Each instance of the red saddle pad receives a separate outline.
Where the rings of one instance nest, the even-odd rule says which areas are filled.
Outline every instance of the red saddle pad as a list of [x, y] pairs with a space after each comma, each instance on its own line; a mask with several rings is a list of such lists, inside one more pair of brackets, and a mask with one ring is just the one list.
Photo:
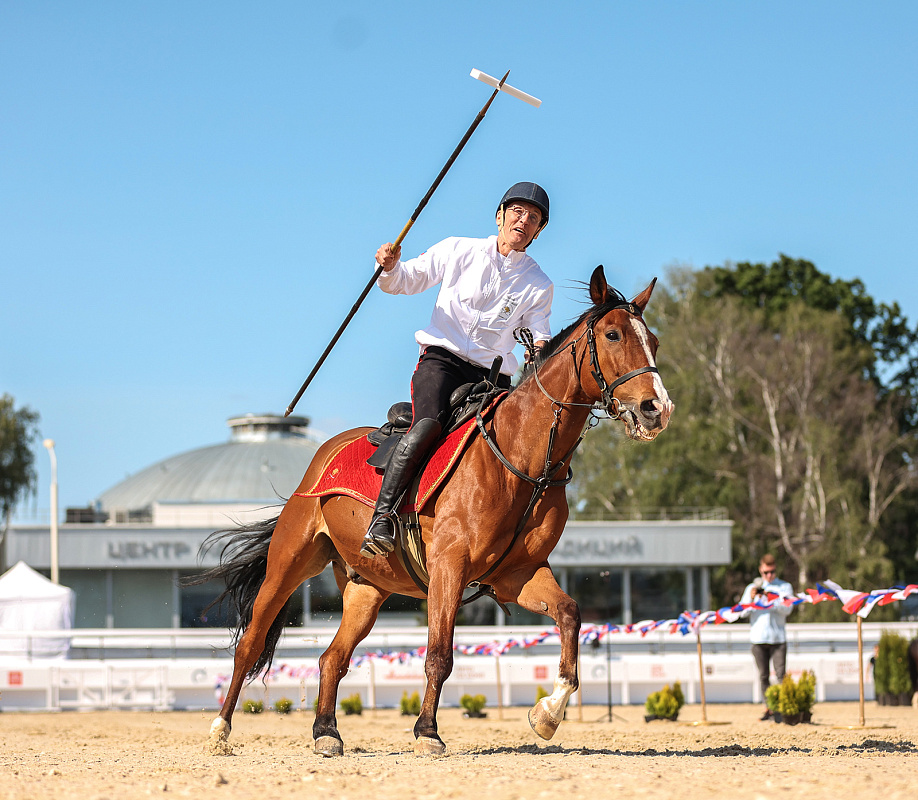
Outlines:
[[[384, 472], [366, 463], [376, 448], [364, 435], [346, 445], [334, 455], [323, 474], [309, 491], [295, 493], [302, 497], [317, 497], [329, 495], [347, 495], [371, 507], [375, 505]], [[408, 512], [413, 510], [422, 511], [426, 503], [457, 463], [466, 444], [476, 430], [474, 417], [461, 427], [452, 432], [437, 445], [426, 466], [420, 480], [417, 503], [404, 505], [399, 511]]]

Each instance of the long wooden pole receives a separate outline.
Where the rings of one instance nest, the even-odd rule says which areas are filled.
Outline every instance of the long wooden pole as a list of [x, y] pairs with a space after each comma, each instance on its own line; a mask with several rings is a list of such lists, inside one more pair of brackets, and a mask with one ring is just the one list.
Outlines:
[[702, 653], [702, 647], [700, 633], [700, 629], [696, 629], [696, 634], [697, 650], [699, 669], [699, 676], [700, 692], [702, 712], [702, 721], [707, 723], [706, 708], [706, 704], [704, 678], [704, 671]]
[[[418, 205], [392, 246], [393, 251], [398, 248], [461, 151], [483, 119], [493, 101], [500, 91], [509, 74], [508, 70], [463, 137]], [[284, 417], [288, 417], [319, 370], [351, 320], [379, 277], [383, 269], [380, 265], [366, 285], [349, 313], [285, 411]]]
[[503, 695], [500, 671], [500, 658], [499, 654], [495, 654], [496, 687], [497, 695], [498, 719], [503, 720]]
[[859, 723], [862, 728], [865, 724], [865, 699], [864, 676], [863, 654], [862, 617], [857, 616], [857, 635], [858, 657], [859, 699]]

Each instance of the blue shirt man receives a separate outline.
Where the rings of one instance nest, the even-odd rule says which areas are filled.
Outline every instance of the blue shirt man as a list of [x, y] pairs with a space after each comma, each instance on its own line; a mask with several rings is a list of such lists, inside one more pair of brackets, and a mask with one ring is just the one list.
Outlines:
[[[785, 622], [794, 607], [777, 603], [770, 608], [752, 611], [750, 617], [750, 640], [752, 644], [752, 652], [758, 669], [763, 702], [770, 683], [771, 664], [773, 663], [777, 681], [782, 682], [786, 669], [786, 637]], [[777, 577], [776, 563], [772, 554], [767, 554], [762, 557], [759, 566], [760, 576], [747, 586], [739, 603], [745, 606], [753, 603], [756, 597], [771, 593], [777, 594], [781, 597], [793, 597], [793, 589], [791, 584]], [[768, 720], [773, 716], [766, 704], [761, 720]]]

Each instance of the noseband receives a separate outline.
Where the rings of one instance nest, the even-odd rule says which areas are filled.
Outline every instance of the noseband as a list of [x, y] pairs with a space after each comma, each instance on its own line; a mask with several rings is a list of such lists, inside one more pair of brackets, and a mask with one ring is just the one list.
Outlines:
[[[589, 322], [587, 328], [586, 335], [590, 356], [591, 373], [596, 381], [601, 393], [603, 407], [611, 419], [620, 420], [620, 401], [612, 395], [614, 390], [628, 381], [642, 374], [649, 373], [660, 373], [655, 366], [648, 366], [631, 371], [616, 379], [611, 385], [607, 383], [600, 366], [593, 322]], [[623, 309], [640, 318], [640, 310], [630, 302], [616, 307], [611, 310]]]

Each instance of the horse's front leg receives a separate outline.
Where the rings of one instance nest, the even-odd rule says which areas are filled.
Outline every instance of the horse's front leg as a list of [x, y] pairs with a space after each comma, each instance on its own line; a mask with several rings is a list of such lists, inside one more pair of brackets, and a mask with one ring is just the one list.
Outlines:
[[419, 755], [440, 755], [447, 749], [438, 733], [436, 717], [443, 684], [451, 673], [453, 666], [453, 640], [456, 617], [463, 590], [462, 576], [464, 572], [458, 564], [452, 564], [444, 554], [438, 558], [438, 563], [444, 566], [432, 573], [428, 596], [428, 647], [425, 664], [427, 685], [420, 713], [414, 728], [416, 738], [415, 753]]
[[[545, 740], [552, 738], [563, 718], [568, 701], [579, 685], [577, 670], [581, 616], [577, 603], [560, 589], [549, 567], [546, 563], [537, 569], [528, 580], [523, 581], [521, 576], [511, 576], [510, 581], [495, 587], [501, 600], [515, 602], [530, 611], [550, 616], [558, 627], [561, 640], [561, 656], [558, 675], [554, 682], [553, 692], [539, 701], [529, 712], [529, 721], [532, 729]], [[517, 593], [513, 588], [521, 584]], [[511, 596], [504, 596], [505, 591]]]

